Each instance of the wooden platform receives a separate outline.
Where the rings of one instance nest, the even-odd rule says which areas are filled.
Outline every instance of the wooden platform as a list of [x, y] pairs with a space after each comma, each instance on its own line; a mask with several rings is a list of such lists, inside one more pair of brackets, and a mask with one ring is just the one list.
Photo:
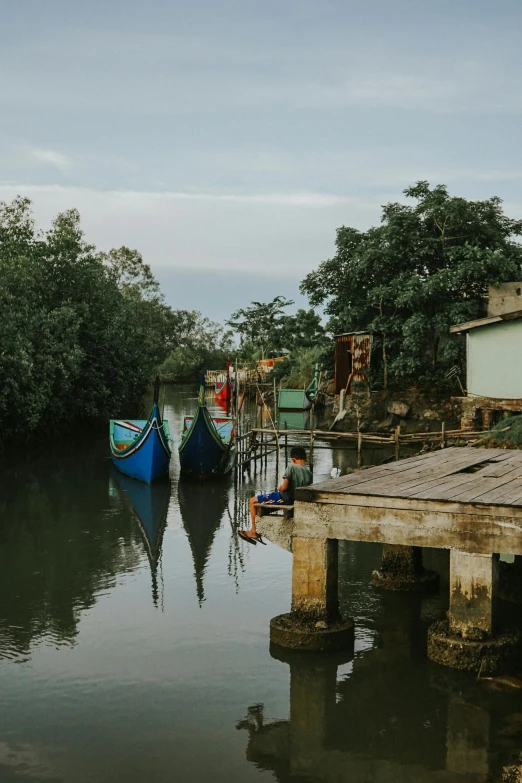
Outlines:
[[509, 552], [522, 555], [522, 451], [513, 450], [454, 447], [371, 468], [332, 480], [298, 489], [296, 493], [296, 516], [294, 535], [315, 536], [380, 541], [388, 543], [456, 548], [474, 552]]
[[292, 518], [294, 514], [294, 505], [287, 505], [271, 503], [258, 503], [255, 505], [256, 509], [256, 515], [260, 517], [267, 516], [280, 516], [286, 518]]

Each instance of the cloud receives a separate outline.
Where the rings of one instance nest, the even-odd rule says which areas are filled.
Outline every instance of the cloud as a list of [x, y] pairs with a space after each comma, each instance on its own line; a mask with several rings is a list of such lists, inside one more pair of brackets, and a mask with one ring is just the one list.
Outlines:
[[62, 172], [64, 172], [70, 169], [72, 165], [71, 160], [63, 154], [54, 150], [48, 149], [35, 148], [28, 151], [32, 159], [40, 163], [52, 166], [58, 169]]
[[333, 253], [336, 228], [345, 223], [363, 228], [379, 220], [381, 198], [364, 199], [325, 193], [262, 193], [258, 194], [119, 191], [112, 191], [78, 187], [2, 184], [0, 188], [0, 200], [10, 201], [18, 194], [27, 196], [33, 201], [35, 215], [40, 226], [47, 227], [58, 212], [74, 207], [79, 209], [87, 239], [101, 249], [107, 249], [125, 244], [139, 249], [149, 263], [157, 266], [226, 269], [241, 272], [262, 272], [273, 275], [276, 287], [278, 274], [296, 274], [303, 276], [325, 258]]

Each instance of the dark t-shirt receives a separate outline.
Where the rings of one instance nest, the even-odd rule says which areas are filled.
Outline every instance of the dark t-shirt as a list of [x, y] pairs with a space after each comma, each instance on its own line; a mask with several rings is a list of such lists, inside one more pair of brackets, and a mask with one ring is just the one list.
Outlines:
[[293, 463], [290, 463], [287, 467], [283, 476], [283, 479], [288, 479], [289, 483], [289, 486], [287, 490], [281, 493], [283, 500], [289, 503], [293, 503], [295, 499], [295, 488], [305, 486], [312, 484], [313, 476], [311, 471], [308, 467]]

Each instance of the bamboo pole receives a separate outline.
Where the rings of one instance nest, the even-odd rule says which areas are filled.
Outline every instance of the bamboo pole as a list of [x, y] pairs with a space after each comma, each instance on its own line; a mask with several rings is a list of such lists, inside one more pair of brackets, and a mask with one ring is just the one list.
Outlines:
[[395, 442], [395, 457], [396, 461], [399, 460], [400, 456], [400, 434], [401, 428], [399, 424], [395, 430], [395, 434], [394, 438]]

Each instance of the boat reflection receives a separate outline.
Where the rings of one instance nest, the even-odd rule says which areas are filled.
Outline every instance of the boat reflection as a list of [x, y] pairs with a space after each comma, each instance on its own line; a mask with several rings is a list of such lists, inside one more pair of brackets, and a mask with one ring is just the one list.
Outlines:
[[229, 502], [229, 482], [225, 479], [224, 481], [199, 483], [180, 480], [178, 487], [178, 498], [180, 511], [183, 524], [191, 549], [194, 565], [194, 572], [198, 599], [200, 606], [205, 599], [203, 580], [215, 535], [221, 524], [222, 519]]
[[170, 480], [157, 481], [153, 484], [146, 484], [125, 475], [114, 469], [111, 476], [111, 485], [117, 487], [117, 491], [131, 511], [138, 524], [141, 536], [150, 565], [152, 580], [152, 591], [153, 602], [156, 607], [159, 599], [158, 583], [158, 566], [160, 562], [162, 542], [167, 519], [171, 488]]

